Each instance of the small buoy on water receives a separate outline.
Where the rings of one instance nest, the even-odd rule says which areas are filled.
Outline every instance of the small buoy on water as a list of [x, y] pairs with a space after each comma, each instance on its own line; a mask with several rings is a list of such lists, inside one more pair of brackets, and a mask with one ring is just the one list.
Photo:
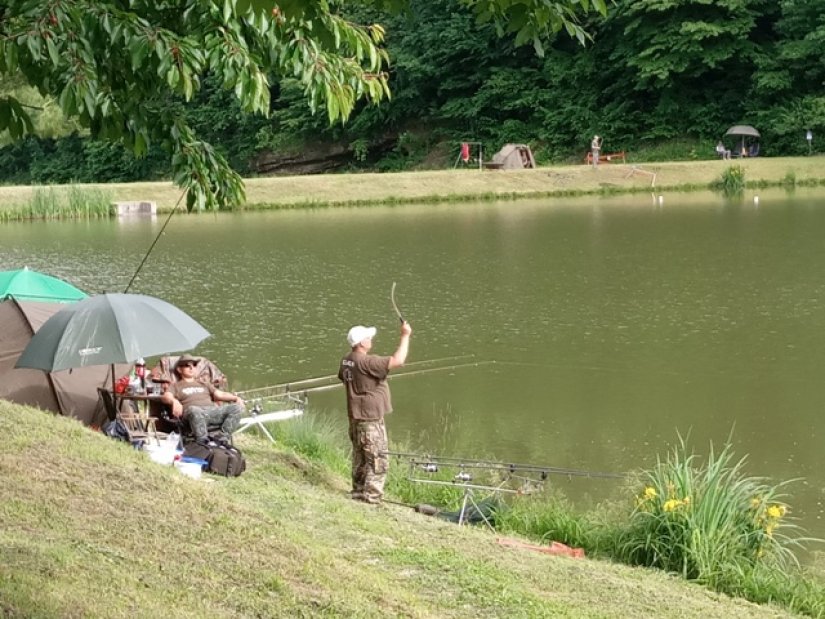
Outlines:
[[753, 201], [755, 205], [758, 205], [759, 203], [759, 196], [757, 195], [758, 196], [754, 196]]

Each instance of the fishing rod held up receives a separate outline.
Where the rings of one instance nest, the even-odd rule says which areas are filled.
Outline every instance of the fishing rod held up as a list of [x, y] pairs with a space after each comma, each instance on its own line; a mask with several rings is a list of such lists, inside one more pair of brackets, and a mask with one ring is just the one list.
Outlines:
[[391, 301], [393, 308], [401, 323], [403, 324], [405, 321], [397, 305], [395, 298], [395, 293], [396, 283], [393, 280], [391, 290]]

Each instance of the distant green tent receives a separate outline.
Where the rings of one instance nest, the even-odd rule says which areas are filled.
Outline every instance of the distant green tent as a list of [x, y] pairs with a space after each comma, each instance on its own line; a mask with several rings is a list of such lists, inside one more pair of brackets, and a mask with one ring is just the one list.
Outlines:
[[54, 303], [63, 303], [77, 301], [87, 297], [87, 294], [67, 282], [39, 272], [26, 268], [0, 272], [0, 301], [11, 298], [21, 301], [34, 301]]

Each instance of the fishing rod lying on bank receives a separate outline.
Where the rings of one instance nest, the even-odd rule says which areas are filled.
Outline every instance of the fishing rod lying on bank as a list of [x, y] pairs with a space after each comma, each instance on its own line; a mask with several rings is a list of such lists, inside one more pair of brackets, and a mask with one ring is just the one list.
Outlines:
[[[414, 483], [454, 488], [462, 493], [460, 509], [454, 514], [457, 524], [473, 521], [482, 522], [494, 531], [494, 514], [504, 495], [519, 496], [528, 496], [542, 490], [550, 474], [593, 478], [624, 479], [625, 475], [539, 465], [484, 461], [471, 459], [425, 455], [404, 452], [386, 451], [385, 455], [408, 461], [409, 470], [407, 480]], [[422, 504], [414, 508], [422, 513], [437, 514], [440, 510], [430, 505]], [[481, 479], [474, 479], [475, 474], [482, 471]], [[479, 492], [487, 497], [479, 501]]]
[[625, 479], [628, 475], [617, 473], [600, 472], [577, 469], [527, 464], [521, 464], [439, 456], [434, 456], [411, 453], [387, 451], [386, 455], [394, 457], [407, 459], [414, 468], [430, 473], [438, 472], [442, 468], [451, 468], [460, 470], [456, 477], [457, 481], [472, 481], [472, 475], [465, 469], [474, 469], [512, 474], [519, 473], [538, 476], [539, 480], [543, 481], [547, 479], [549, 475], [563, 475], [569, 477], [579, 477], [613, 479]]

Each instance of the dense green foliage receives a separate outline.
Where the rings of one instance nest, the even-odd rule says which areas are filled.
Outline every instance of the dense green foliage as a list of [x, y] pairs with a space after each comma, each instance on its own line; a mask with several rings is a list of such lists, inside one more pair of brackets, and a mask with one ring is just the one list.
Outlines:
[[731, 124], [754, 124], [762, 133], [762, 155], [806, 154], [805, 129], [812, 128], [816, 140], [825, 130], [825, 62], [818, 50], [825, 35], [825, 18], [814, 0], [771, 2], [760, 0], [731, 0], [711, 3], [701, 0], [621, 0], [611, 7], [607, 19], [595, 19], [587, 24], [594, 40], [583, 48], [566, 37], [556, 37], [542, 58], [495, 38], [493, 31], [455, 10], [451, 1], [417, 3], [414, 16], [388, 23], [388, 44], [393, 66], [394, 100], [376, 110], [366, 110], [351, 122], [355, 133], [364, 117], [382, 116], [374, 130], [394, 127], [401, 136], [406, 130], [426, 135], [429, 140], [481, 140], [495, 150], [505, 141], [529, 141], [542, 159], [577, 161], [582, 157], [593, 134], [604, 136], [603, 150], [651, 151], [663, 142], [684, 141], [690, 145], [674, 156], [712, 158], [712, 146]]
[[[806, 128], [814, 132], [814, 149], [825, 130], [825, 58], [820, 51], [825, 35], [825, 16], [816, 0], [724, 0], [618, 0], [604, 17], [592, 13], [581, 25], [592, 37], [584, 46], [566, 33], [553, 34], [560, 24], [546, 22], [544, 42], [523, 46], [538, 30], [516, 14], [483, 15], [482, 3], [468, 11], [463, 0], [409, 0], [409, 12], [380, 12], [393, 2], [346, 3], [351, 23], [381, 23], [386, 31], [387, 77], [393, 97], [377, 106], [351, 100], [353, 110], [347, 123], [330, 124], [317, 91], [309, 97], [315, 108], [307, 105], [306, 75], [271, 71], [267, 93], [269, 117], [247, 115], [235, 92], [226, 89], [225, 75], [207, 73], [186, 106], [173, 97], [158, 102], [159, 110], [181, 120], [241, 174], [255, 173], [258, 153], [300, 153], [307, 145], [348, 148], [348, 165], [384, 170], [453, 165], [461, 141], [482, 141], [487, 155], [506, 142], [530, 142], [540, 161], [580, 161], [593, 134], [604, 136], [603, 151], [628, 150], [635, 161], [663, 158], [712, 158], [715, 141], [734, 123], [753, 124], [763, 133], [761, 155], [807, 155]], [[173, 174], [159, 151], [150, 151], [149, 161], [129, 165], [127, 158], [106, 148], [79, 148], [77, 138], [70, 148], [42, 140], [0, 150], [0, 180], [8, 182], [67, 181], [67, 173], [75, 169], [74, 180], [136, 180]], [[499, 26], [506, 17], [517, 33], [508, 34]], [[40, 152], [58, 160], [44, 166]], [[25, 157], [34, 152], [30, 169]]]
[[368, 15], [386, 24], [393, 99], [377, 107], [360, 108], [345, 127], [321, 127], [293, 100], [287, 104], [294, 128], [278, 127], [275, 133], [289, 132], [293, 140], [340, 141], [352, 145], [382, 146], [387, 133], [396, 137], [395, 151], [359, 158], [384, 170], [425, 163], [437, 144], [448, 143], [452, 151], [436, 159], [438, 165], [453, 165], [459, 141], [483, 141], [488, 154], [506, 142], [529, 142], [542, 161], [580, 161], [593, 134], [605, 136], [604, 151], [629, 150], [635, 159], [713, 157], [713, 145], [730, 125], [741, 123], [753, 124], [763, 133], [762, 155], [808, 154], [803, 132], [810, 127], [817, 139], [825, 129], [825, 64], [816, 51], [825, 33], [825, 20], [812, 0], [775, 3], [751, 0], [708, 3], [700, 0], [642, 1], [621, 0], [612, 6], [606, 19], [593, 19], [585, 25], [594, 37], [584, 48], [567, 36], [556, 37], [539, 56], [508, 38], [500, 39], [492, 26], [478, 23], [452, 0], [416, 1], [410, 14], [397, 17]]
[[[357, 99], [380, 100], [388, 93], [382, 68], [386, 54], [376, 46], [384, 36], [380, 26], [360, 27], [332, 14], [325, 2], [286, 2], [286, 9], [259, 2], [129, 1], [73, 0], [49, 3], [19, 1], [8, 3], [0, 10], [0, 73], [25, 82], [55, 99], [66, 116], [75, 119], [94, 136], [122, 142], [140, 157], [156, 142], [171, 154], [171, 173], [177, 184], [187, 190], [187, 204], [190, 209], [235, 204], [244, 198], [240, 178], [212, 146], [199, 138], [180, 110], [182, 104], [192, 100], [206, 75], [214, 75], [224, 89], [232, 90], [242, 110], [251, 113], [269, 112], [269, 75], [296, 75], [312, 108], [325, 107], [330, 120], [347, 117]], [[29, 113], [15, 96], [0, 96], [0, 128], [17, 138], [34, 130]]]
[[[186, 192], [188, 209], [237, 204], [245, 197], [240, 177], [223, 155], [196, 133], [181, 109], [201, 90], [204, 80], [211, 75], [222, 88], [232, 92], [239, 107], [246, 113], [270, 113], [270, 85], [282, 77], [297, 81], [311, 110], [325, 109], [329, 122], [348, 119], [357, 101], [378, 102], [389, 96], [385, 50], [380, 46], [385, 33], [380, 24], [361, 25], [339, 13], [345, 3], [327, 0], [283, 0], [276, 4], [263, 0], [162, 0], [67, 0], [46, 3], [17, 0], [0, 5], [0, 78], [34, 87], [58, 103], [64, 115], [75, 120], [95, 137], [121, 142], [138, 156], [144, 156], [152, 144], [158, 144], [171, 155], [170, 175]], [[563, 29], [582, 40], [584, 35], [576, 17], [593, 10], [605, 11], [604, 0], [518, 0], [462, 0], [481, 19], [507, 29], [522, 43], [532, 41], [539, 50], [541, 35]], [[13, 93], [0, 93], [0, 129], [16, 139], [35, 130], [29, 109]], [[363, 0], [350, 5], [377, 6], [398, 11], [407, 4], [402, 0]]]

